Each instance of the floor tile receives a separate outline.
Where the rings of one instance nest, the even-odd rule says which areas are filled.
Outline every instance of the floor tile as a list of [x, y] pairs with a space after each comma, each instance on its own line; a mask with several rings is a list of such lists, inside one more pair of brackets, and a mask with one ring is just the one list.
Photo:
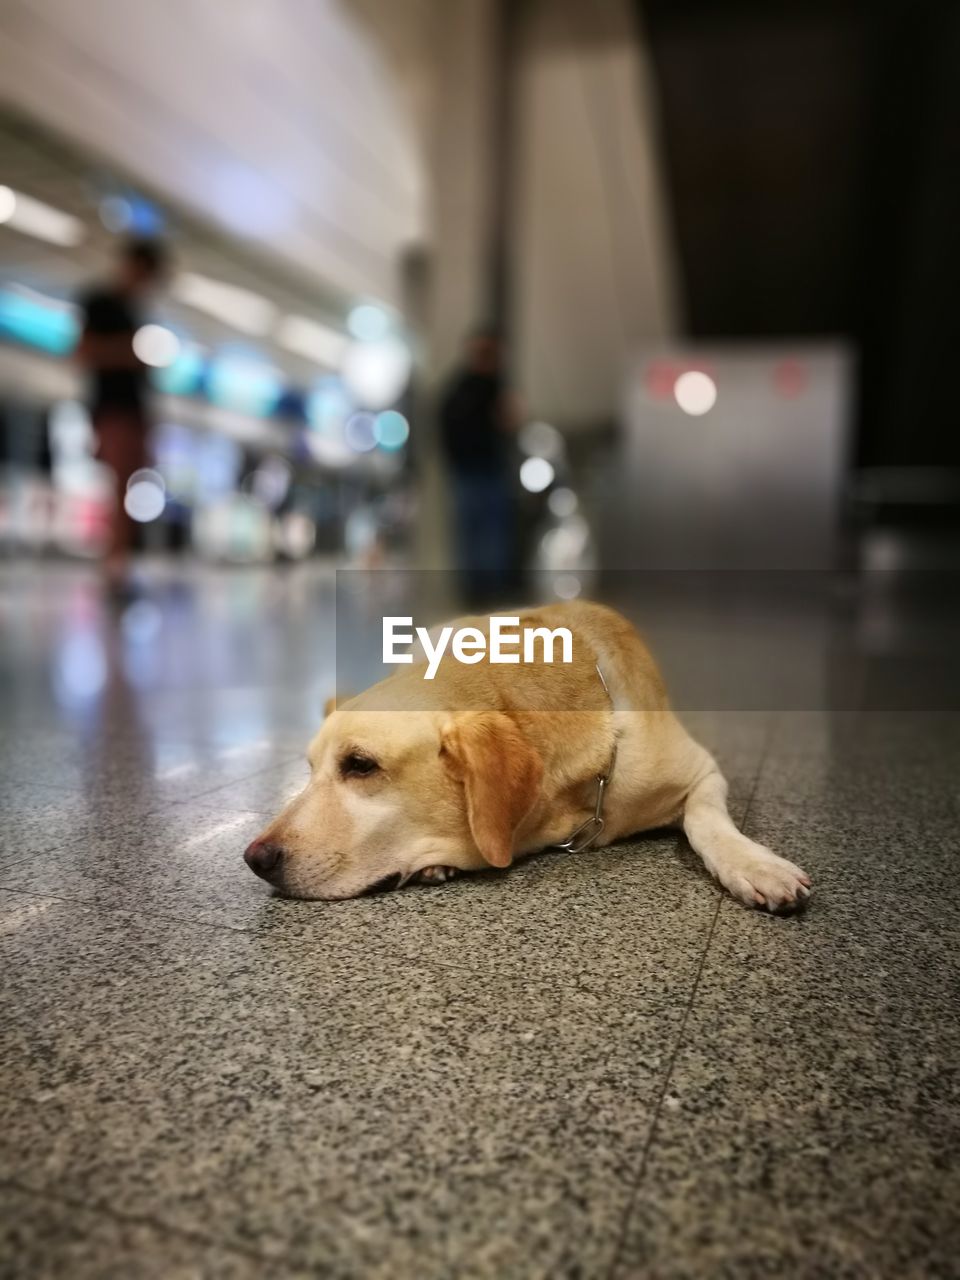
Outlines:
[[960, 1139], [960, 1031], [956, 1019], [960, 937], [955, 835], [951, 821], [930, 822], [922, 850], [881, 811], [864, 817], [838, 810], [801, 812], [759, 795], [751, 810], [750, 830], [814, 873], [815, 894], [804, 916], [780, 920], [723, 905], [643, 1172], [616, 1275], [920, 1277], [951, 1274], [960, 1245], [960, 1179], [952, 1156]]
[[165, 1230], [146, 1220], [127, 1220], [107, 1213], [91, 1211], [83, 1202], [65, 1202], [0, 1183], [0, 1269], [5, 1277], [38, 1280], [127, 1280], [197, 1280], [198, 1276], [215, 1280], [292, 1280], [299, 1273], [250, 1253], [232, 1251], [201, 1237], [187, 1237]]
[[395, 1276], [603, 1273], [625, 1208], [635, 1153], [643, 1144], [684, 1001], [665, 998], [673, 978], [643, 970], [633, 981], [597, 973], [581, 987], [414, 963], [384, 972], [373, 955], [364, 969], [297, 941], [212, 930], [73, 903], [6, 893], [2, 940], [9, 987], [3, 1032], [6, 1079], [0, 1147], [20, 1186], [185, 1232], [214, 1236], [228, 1246], [332, 1273]]

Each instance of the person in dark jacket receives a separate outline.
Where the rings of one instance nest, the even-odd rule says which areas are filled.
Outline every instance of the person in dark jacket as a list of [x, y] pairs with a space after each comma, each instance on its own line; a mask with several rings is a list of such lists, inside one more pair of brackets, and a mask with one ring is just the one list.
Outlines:
[[492, 603], [510, 588], [515, 569], [515, 517], [511, 468], [515, 414], [503, 374], [501, 341], [497, 332], [483, 328], [468, 336], [463, 364], [451, 375], [442, 395], [440, 410], [441, 439], [452, 482], [457, 563], [467, 603], [474, 607]]
[[157, 241], [134, 239], [123, 244], [113, 279], [88, 291], [79, 301], [82, 321], [81, 335], [75, 354], [88, 376], [90, 413], [97, 439], [99, 459], [109, 467], [114, 476], [116, 501], [112, 518], [110, 543], [104, 565], [109, 586], [117, 591], [124, 589], [135, 528], [123, 505], [128, 482], [133, 473], [145, 466], [149, 416], [147, 368], [134, 351], [134, 335], [143, 322], [141, 308], [151, 290], [161, 282], [166, 268], [166, 252]]

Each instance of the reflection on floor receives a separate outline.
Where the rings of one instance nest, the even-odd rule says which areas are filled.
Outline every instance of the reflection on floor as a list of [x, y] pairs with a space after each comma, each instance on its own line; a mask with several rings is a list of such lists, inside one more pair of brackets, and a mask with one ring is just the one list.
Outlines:
[[693, 710], [686, 719], [722, 758], [745, 830], [811, 871], [817, 892], [805, 916], [783, 920], [748, 912], [716, 892], [679, 836], [661, 834], [581, 857], [546, 854], [506, 872], [335, 905], [279, 901], [245, 869], [240, 853], [263, 819], [303, 781], [302, 750], [332, 680], [332, 580], [315, 571], [199, 573], [186, 588], [162, 583], [118, 619], [105, 614], [84, 570], [6, 571], [2, 609], [4, 831], [0, 869], [3, 1275], [18, 1276], [714, 1276], [915, 1276], [951, 1273], [960, 1247], [957, 1096], [958, 824], [960, 715], [928, 704], [883, 711]]

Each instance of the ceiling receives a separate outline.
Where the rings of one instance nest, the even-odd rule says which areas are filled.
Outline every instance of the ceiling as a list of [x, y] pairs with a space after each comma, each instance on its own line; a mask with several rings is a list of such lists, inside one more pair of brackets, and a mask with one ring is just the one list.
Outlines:
[[[403, 250], [427, 237], [424, 127], [429, 93], [431, 0], [401, 0], [373, 6], [361, 0], [234, 0], [228, 5], [206, 0], [83, 0], [5, 0], [0, 12], [0, 84], [8, 108], [51, 129], [168, 203], [196, 216], [328, 297], [371, 297], [395, 304], [399, 299], [399, 264]], [[22, 170], [24, 188], [57, 204], [84, 201], [83, 175], [52, 175], [40, 158], [32, 175], [29, 155], [9, 156]]]

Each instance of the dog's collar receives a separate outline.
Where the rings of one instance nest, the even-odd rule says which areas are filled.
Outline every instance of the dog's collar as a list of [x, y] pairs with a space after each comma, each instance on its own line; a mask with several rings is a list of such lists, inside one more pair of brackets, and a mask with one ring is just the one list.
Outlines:
[[[614, 736], [612, 752], [609, 764], [605, 772], [596, 776], [597, 785], [595, 813], [574, 830], [566, 840], [556, 844], [555, 848], [574, 853], [579, 853], [590, 847], [600, 835], [604, 828], [603, 806], [606, 790], [610, 782], [616, 764], [617, 750], [616, 736]], [[596, 665], [597, 674], [613, 709], [613, 700], [599, 664]]]

